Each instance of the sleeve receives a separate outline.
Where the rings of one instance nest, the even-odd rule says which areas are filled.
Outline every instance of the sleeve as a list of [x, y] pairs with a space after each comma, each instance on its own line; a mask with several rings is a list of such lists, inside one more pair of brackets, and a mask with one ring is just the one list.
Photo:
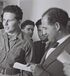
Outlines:
[[30, 63], [32, 59], [33, 51], [33, 43], [29, 36], [25, 34], [24, 33], [24, 38], [25, 42], [24, 46], [25, 52], [25, 59], [27, 63]]
[[18, 55], [17, 58], [16, 57], [15, 62], [20, 62], [18, 63], [26, 64], [25, 57], [25, 52], [22, 48], [20, 51], [19, 57]]
[[[24, 64], [26, 64], [25, 57], [25, 51], [22, 49], [17, 49], [13, 51], [13, 53], [10, 52], [8, 55], [7, 59], [6, 62], [7, 60], [6, 64], [7, 64], [11, 67], [13, 67], [14, 63], [17, 62]], [[15, 52], [14, 53], [14, 51], [15, 51]]]
[[33, 46], [32, 48], [31, 44], [27, 43], [26, 48], [25, 55], [25, 59], [27, 63], [30, 63], [32, 59], [33, 50]]
[[33, 75], [36, 76], [51, 76], [49, 72], [44, 69], [40, 64], [38, 64], [35, 69]]

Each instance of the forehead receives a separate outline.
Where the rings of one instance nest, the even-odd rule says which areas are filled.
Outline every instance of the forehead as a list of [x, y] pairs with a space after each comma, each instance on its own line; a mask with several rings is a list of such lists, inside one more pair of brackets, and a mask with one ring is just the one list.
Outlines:
[[5, 12], [3, 15], [3, 18], [7, 19], [8, 17], [10, 19], [15, 18], [16, 15], [13, 13], [9, 12]]
[[46, 23], [48, 24], [48, 15], [46, 15], [42, 17], [42, 25]]
[[42, 16], [42, 26], [40, 27], [46, 27], [51, 24], [48, 23], [48, 16], [46, 14], [43, 18]]
[[42, 28], [42, 24], [40, 25], [39, 25], [37, 29], [41, 29]]
[[51, 29], [55, 27], [54, 25], [53, 27], [53, 25], [49, 23], [48, 19], [48, 15], [44, 15], [46, 16], [42, 17], [42, 26], [40, 27], [44, 28], [48, 28]]

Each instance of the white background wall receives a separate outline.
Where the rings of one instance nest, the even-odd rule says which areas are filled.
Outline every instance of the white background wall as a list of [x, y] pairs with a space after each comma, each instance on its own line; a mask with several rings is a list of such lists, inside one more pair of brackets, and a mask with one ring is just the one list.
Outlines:
[[[30, 19], [34, 21], [35, 23], [40, 17], [41, 19], [41, 16], [48, 8], [53, 7], [58, 7], [63, 9], [67, 11], [70, 17], [70, 0], [6, 0], [6, 5], [11, 4], [16, 4], [20, 6], [22, 8], [23, 12], [23, 21], [27, 19]], [[33, 38], [35, 41], [39, 39], [37, 33], [36, 26], [35, 28]]]
[[15, 5], [19, 5], [20, 0], [2, 0], [4, 3], [4, 7], [8, 5], [12, 5], [11, 4]]

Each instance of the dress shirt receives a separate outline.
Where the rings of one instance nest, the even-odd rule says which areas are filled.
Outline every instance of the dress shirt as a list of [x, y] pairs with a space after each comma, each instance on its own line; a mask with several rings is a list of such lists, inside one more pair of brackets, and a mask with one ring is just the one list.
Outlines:
[[[57, 60], [63, 63], [66, 63], [70, 64], [70, 54], [66, 52], [68, 51], [64, 50], [57, 58]], [[70, 35], [67, 35], [67, 36], [63, 38], [58, 41], [60, 44], [64, 42], [69, 36], [70, 38]]]
[[[64, 37], [57, 41], [59, 43], [58, 46], [64, 42], [69, 36], [70, 38], [70, 35], [68, 35]], [[49, 58], [47, 57], [57, 48], [50, 48], [48, 51], [45, 59]], [[58, 59], [58, 58], [57, 57], [57, 59]]]

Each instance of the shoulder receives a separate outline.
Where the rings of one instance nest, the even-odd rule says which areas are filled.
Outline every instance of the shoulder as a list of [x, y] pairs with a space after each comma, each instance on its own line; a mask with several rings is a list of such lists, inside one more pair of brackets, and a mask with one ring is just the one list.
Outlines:
[[5, 32], [4, 29], [0, 29], [0, 34], [3, 34]]
[[40, 41], [35, 41], [34, 44], [40, 44], [42, 42]]
[[67, 51], [70, 55], [70, 41], [65, 47], [65, 51]]
[[3, 37], [5, 33], [4, 29], [0, 29], [0, 38], [4, 38]]
[[42, 44], [42, 42], [40, 41], [35, 41], [34, 43], [34, 47], [40, 47]]

